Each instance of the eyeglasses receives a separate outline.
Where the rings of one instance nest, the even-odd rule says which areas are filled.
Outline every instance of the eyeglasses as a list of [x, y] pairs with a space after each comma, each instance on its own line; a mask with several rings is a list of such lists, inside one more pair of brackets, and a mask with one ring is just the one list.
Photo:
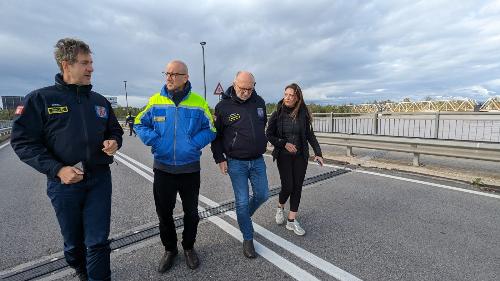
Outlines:
[[166, 78], [171, 77], [175, 79], [176, 78], [179, 76], [183, 76], [187, 74], [179, 73], [174, 73], [166, 72], [162, 72], [162, 73]]
[[242, 92], [247, 92], [252, 93], [253, 91], [253, 87], [249, 88], [243, 88], [239, 86], [236, 84], [234, 85]]

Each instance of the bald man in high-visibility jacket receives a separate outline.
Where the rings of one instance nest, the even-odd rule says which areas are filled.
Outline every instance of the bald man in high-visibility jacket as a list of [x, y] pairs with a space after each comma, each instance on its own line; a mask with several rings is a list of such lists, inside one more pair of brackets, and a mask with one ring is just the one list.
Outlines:
[[201, 149], [211, 142], [216, 137], [216, 131], [208, 105], [204, 98], [191, 91], [187, 65], [181, 61], [176, 60], [168, 63], [164, 72], [166, 83], [162, 88], [160, 92], [153, 95], [145, 109], [139, 113], [135, 120], [134, 127], [141, 140], [150, 147], [154, 157], [154, 181], [153, 186], [156, 209], [159, 219], [159, 225], [161, 241], [165, 248], [165, 252], [160, 261], [158, 271], [162, 273], [170, 269], [177, 254], [177, 236], [173, 218], [173, 212], [176, 201], [177, 191], [181, 197], [184, 214], [184, 228], [182, 236], [182, 245], [188, 267], [195, 270], [199, 265], [199, 260], [195, 251], [194, 247], [199, 219], [198, 212], [198, 200], [200, 184], [200, 163]]

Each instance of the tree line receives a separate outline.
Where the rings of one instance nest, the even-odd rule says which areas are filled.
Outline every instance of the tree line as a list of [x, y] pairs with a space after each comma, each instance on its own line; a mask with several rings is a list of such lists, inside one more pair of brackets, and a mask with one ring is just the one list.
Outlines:
[[[331, 112], [338, 113], [347, 113], [351, 112], [350, 107], [345, 105], [328, 105], [308, 104], [307, 106], [311, 112], [318, 113], [327, 113]], [[118, 119], [125, 119], [129, 111], [130, 111], [133, 116], [137, 116], [140, 111], [144, 109], [144, 107], [140, 108], [132, 107], [128, 107], [130, 108], [118, 106], [120, 107], [114, 108], [114, 112]], [[12, 120], [15, 116], [14, 114], [15, 110], [0, 109], [0, 120]], [[266, 106], [266, 110], [269, 114], [276, 110], [277, 103], [267, 103]], [[210, 110], [213, 114], [213, 108], [210, 108]]]

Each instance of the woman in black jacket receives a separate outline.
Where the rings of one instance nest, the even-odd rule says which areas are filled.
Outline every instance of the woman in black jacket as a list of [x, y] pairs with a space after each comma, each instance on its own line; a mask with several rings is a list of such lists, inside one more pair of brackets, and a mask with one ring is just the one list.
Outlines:
[[284, 205], [290, 197], [290, 210], [287, 221], [286, 228], [293, 231], [298, 235], [304, 235], [305, 231], [300, 225], [296, 218], [301, 196], [302, 187], [307, 168], [309, 153], [309, 149], [308, 142], [312, 146], [315, 155], [314, 160], [323, 166], [323, 161], [321, 149], [312, 128], [312, 117], [304, 102], [301, 89], [297, 84], [293, 83], [285, 87], [284, 97], [278, 104], [277, 109], [271, 116], [269, 120], [266, 135], [270, 143], [274, 146], [273, 155], [273, 159], [277, 161], [277, 165], [280, 175], [281, 183], [282, 187], [279, 196], [279, 202], [276, 215], [276, 222], [282, 225], [285, 221], [284, 210]]

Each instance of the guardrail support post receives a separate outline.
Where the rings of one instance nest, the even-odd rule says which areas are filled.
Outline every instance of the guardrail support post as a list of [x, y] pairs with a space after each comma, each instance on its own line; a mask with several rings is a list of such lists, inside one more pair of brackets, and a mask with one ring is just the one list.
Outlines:
[[419, 157], [420, 159], [420, 153], [413, 153], [413, 166], [417, 166], [416, 167], [420, 166]]
[[334, 121], [333, 112], [330, 112], [330, 126], [331, 124], [330, 129], [330, 133], [333, 133], [334, 131]]
[[352, 146], [346, 146], [346, 156], [349, 157], [353, 157], [352, 148]]
[[375, 113], [373, 116], [373, 130], [372, 134], [377, 135], [378, 135], [378, 113]]
[[436, 112], [435, 117], [434, 135], [434, 138], [437, 139], [438, 139], [439, 127], [440, 112], [438, 112], [440, 111]]

